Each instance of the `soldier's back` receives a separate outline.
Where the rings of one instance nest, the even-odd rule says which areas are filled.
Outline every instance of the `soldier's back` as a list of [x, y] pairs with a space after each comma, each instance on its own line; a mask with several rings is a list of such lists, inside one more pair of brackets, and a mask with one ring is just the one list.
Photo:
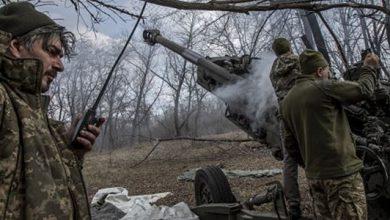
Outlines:
[[275, 90], [276, 95], [280, 101], [285, 97], [290, 89], [295, 85], [295, 81], [297, 77], [300, 73], [299, 59], [297, 55], [291, 54], [284, 54], [277, 58], [274, 62], [271, 70], [270, 75], [271, 82]]

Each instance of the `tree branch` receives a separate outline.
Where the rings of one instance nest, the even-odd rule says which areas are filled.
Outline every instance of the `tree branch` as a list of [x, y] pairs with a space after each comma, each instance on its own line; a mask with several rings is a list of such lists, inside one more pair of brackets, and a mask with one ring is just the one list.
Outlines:
[[[114, 5], [108, 4], [100, 0], [89, 0], [89, 2], [94, 2], [104, 7], [113, 10], [111, 11], [116, 11], [122, 14], [124, 14], [137, 18], [139, 18], [139, 15], [134, 14], [130, 12], [129, 11], [122, 8], [118, 7]], [[144, 19], [144, 17], [140, 17], [143, 19]]]
[[256, 141], [252, 139], [207, 139], [201, 138], [183, 137], [176, 137], [174, 138], [169, 138], [159, 139], [155, 139], [157, 142], [155, 144], [146, 156], [140, 161], [131, 166], [130, 167], [130, 168], [134, 168], [138, 166], [148, 159], [149, 157], [152, 153], [157, 147], [161, 142], [168, 141], [187, 140], [195, 141], [208, 142], [227, 142], [234, 143], [239, 142], [237, 143], [246, 142]]
[[206, 3], [192, 2], [187, 2], [179, 0], [140, 0], [142, 1], [146, 1], [150, 3], [162, 6], [174, 8], [182, 10], [194, 10], [217, 11], [227, 11], [241, 13], [248, 13], [252, 11], [268, 11], [272, 10], [295, 9], [301, 9], [309, 11], [318, 12], [332, 9], [337, 8], [344, 8], [348, 7], [350, 8], [371, 9], [380, 11], [386, 14], [390, 15], [390, 10], [384, 7], [378, 5], [368, 4], [362, 4], [353, 2], [337, 3], [329, 4], [331, 3], [274, 3], [267, 5], [261, 4], [260, 6], [257, 1], [253, 1], [254, 3], [249, 5], [247, 1], [244, 1], [247, 3], [242, 5], [238, 4], [217, 4], [212, 1]]
[[330, 26], [321, 13], [317, 13], [317, 14], [323, 23], [326, 27], [333, 38], [336, 44], [337, 48], [339, 52], [343, 63], [347, 71], [349, 67], [347, 59], [339, 41], [336, 35]]

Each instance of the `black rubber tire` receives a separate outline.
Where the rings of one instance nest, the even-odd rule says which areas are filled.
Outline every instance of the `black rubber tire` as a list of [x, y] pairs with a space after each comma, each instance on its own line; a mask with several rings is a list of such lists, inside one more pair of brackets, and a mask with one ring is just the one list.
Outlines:
[[[364, 167], [361, 172], [364, 183], [366, 194], [366, 199], [370, 201], [372, 200], [376, 200], [384, 194], [388, 184], [389, 180], [387, 169], [385, 164], [379, 156], [371, 149], [365, 146], [356, 146], [356, 152], [357, 156], [362, 160]], [[373, 167], [374, 165], [379, 167], [379, 171], [370, 174], [369, 172], [366, 176], [365, 170], [369, 167]], [[381, 186], [380, 190], [371, 189], [374, 183], [374, 187]]]
[[237, 201], [232, 192], [228, 181], [225, 175], [222, 170], [218, 167], [214, 166], [207, 166], [206, 168], [200, 169], [196, 172], [194, 184], [196, 205], [199, 205], [213, 203], [233, 203]]

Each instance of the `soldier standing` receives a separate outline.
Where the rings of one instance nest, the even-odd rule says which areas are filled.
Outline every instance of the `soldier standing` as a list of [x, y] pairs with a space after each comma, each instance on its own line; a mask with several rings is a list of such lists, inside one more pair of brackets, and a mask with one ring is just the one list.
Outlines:
[[[270, 74], [270, 79], [275, 91], [279, 105], [287, 94], [288, 92], [293, 86], [297, 77], [300, 73], [299, 59], [298, 56], [292, 53], [291, 44], [286, 38], [276, 38], [272, 44], [272, 48], [277, 57], [273, 64]], [[300, 195], [298, 181], [298, 163], [283, 150], [283, 184], [290, 215], [293, 219], [297, 219], [301, 216], [300, 203]], [[281, 129], [283, 126], [282, 119], [281, 121], [279, 116], [280, 125]], [[281, 136], [284, 140], [282, 129], [281, 130]]]
[[[357, 104], [357, 106], [361, 107], [366, 110], [367, 110], [370, 115], [381, 116], [385, 115], [389, 115], [389, 108], [390, 101], [389, 92], [386, 88], [382, 83], [385, 82], [378, 79], [374, 94], [370, 99]], [[342, 75], [345, 80], [356, 81], [359, 79], [359, 75], [360, 71], [359, 70], [363, 65], [363, 61], [367, 54], [371, 53], [371, 49], [365, 49], [367, 50], [362, 50], [361, 55], [361, 60], [353, 65], [346, 71]], [[379, 68], [375, 71], [377, 71], [378, 76], [380, 76], [381, 69]], [[385, 83], [386, 85], [386, 80]]]
[[59, 72], [63, 71], [64, 67], [62, 61], [63, 55], [68, 56], [72, 53], [74, 36], [43, 13], [36, 11], [33, 5], [27, 2], [10, 3], [0, 9], [0, 181], [0, 219], [90, 219], [89, 204], [81, 171], [82, 162], [84, 153], [90, 150], [101, 129], [97, 126], [90, 126], [77, 137], [77, 141], [81, 148], [76, 151], [70, 144], [68, 135], [71, 131], [65, 129], [64, 124], [49, 119], [47, 113], [48, 97], [41, 94], [47, 91]]
[[[372, 53], [371, 49], [366, 49], [361, 51], [361, 60], [353, 64], [352, 65], [351, 67], [342, 74], [343, 78], [343, 79], [351, 81], [357, 81], [359, 78], [360, 68], [363, 66], [365, 57], [369, 54]], [[378, 71], [378, 74], [380, 74], [380, 68], [378, 67], [379, 68], [375, 71]]]
[[379, 64], [379, 58], [374, 54], [368, 54], [360, 71], [360, 77], [356, 82], [346, 81], [337, 81], [329, 80], [329, 65], [321, 53], [313, 50], [306, 50], [299, 57], [302, 75], [298, 77], [296, 84], [282, 102], [281, 111], [285, 126], [285, 148], [292, 157], [296, 158], [304, 168], [314, 202], [315, 215], [320, 219], [367, 219], [367, 209], [363, 181], [359, 173], [363, 166], [362, 162], [356, 155], [354, 143], [343, 104], [351, 104], [368, 98], [374, 93], [377, 77], [376, 69]]

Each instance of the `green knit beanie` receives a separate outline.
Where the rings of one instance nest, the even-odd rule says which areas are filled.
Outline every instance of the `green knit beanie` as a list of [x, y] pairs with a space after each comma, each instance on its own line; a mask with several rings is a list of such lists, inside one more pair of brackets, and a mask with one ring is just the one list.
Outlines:
[[324, 67], [329, 66], [328, 62], [326, 60], [322, 54], [322, 53], [319, 52], [314, 50], [307, 49], [300, 54], [299, 58], [301, 69], [303, 74], [311, 74], [315, 72], [319, 67]]
[[279, 56], [288, 52], [291, 51], [291, 47], [290, 43], [287, 39], [283, 38], [279, 38], [275, 39], [272, 45], [272, 48], [276, 55]]
[[13, 3], [10, 3], [1, 8], [0, 9], [0, 30], [4, 31], [13, 35], [13, 37], [18, 37], [38, 28], [49, 25], [54, 25], [59, 26], [53, 20], [46, 15], [36, 10], [32, 4], [27, 2], [17, 2]]

